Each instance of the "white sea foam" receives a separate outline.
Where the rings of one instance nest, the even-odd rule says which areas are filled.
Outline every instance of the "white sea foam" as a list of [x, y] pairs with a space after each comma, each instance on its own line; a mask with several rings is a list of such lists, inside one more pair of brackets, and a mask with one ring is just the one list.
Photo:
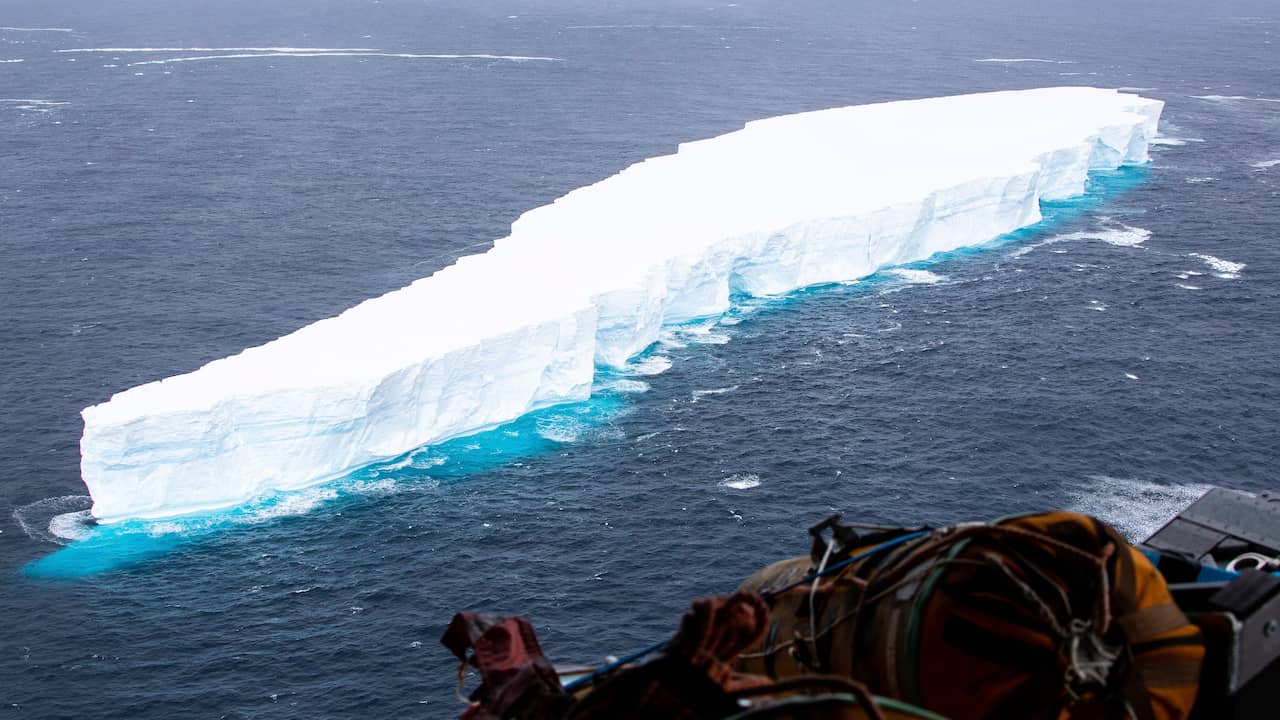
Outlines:
[[904, 268], [896, 268], [888, 271], [888, 274], [913, 285], [933, 285], [945, 281], [946, 277], [927, 270]]
[[1256, 169], [1263, 170], [1280, 165], [1280, 159], [1273, 159], [1269, 160], [1255, 162], [1250, 164], [1250, 166]]
[[1150, 141], [1150, 144], [1156, 146], [1185, 146], [1188, 142], [1188, 140], [1171, 137], [1157, 137]]
[[1028, 63], [1059, 64], [1076, 64], [1076, 61], [1035, 58], [985, 58], [981, 59], [975, 59], [974, 62], [985, 63], [1009, 64]]
[[1018, 248], [1010, 253], [1007, 257], [1014, 258], [1022, 257], [1039, 248], [1066, 242], [1081, 241], [1099, 241], [1119, 247], [1140, 247], [1151, 235], [1150, 231], [1142, 228], [1121, 225], [1117, 227], [1105, 227], [1094, 230], [1083, 231], [1054, 235], [1037, 242]]
[[1194, 285], [1180, 283], [1176, 286], [1182, 289], [1192, 291], [1202, 290], [1202, 287]]
[[664, 25], [652, 24], [597, 24], [595, 25], [577, 25], [565, 26], [565, 30], [589, 30], [612, 29], [632, 29], [655, 30], [686, 29], [695, 29], [700, 26], [688, 24], [668, 24]]
[[470, 59], [521, 62], [563, 62], [560, 58], [537, 56], [478, 54], [435, 54], [413, 53], [363, 52], [342, 52], [325, 51], [321, 52], [290, 52], [238, 53], [198, 56], [189, 56], [132, 62], [128, 66], [161, 65], [173, 63], [235, 59], [270, 58], [360, 57], [374, 57], [416, 59], [451, 60]]
[[545, 439], [560, 443], [571, 443], [576, 441], [587, 428], [582, 420], [566, 416], [553, 416], [546, 418], [539, 418], [535, 425], [537, 434]]
[[672, 361], [669, 357], [661, 355], [650, 355], [627, 366], [627, 369], [633, 373], [640, 376], [651, 376], [660, 374], [670, 369], [672, 365]]
[[1239, 95], [1220, 95], [1213, 94], [1209, 95], [1194, 95], [1189, 97], [1212, 102], [1225, 103], [1233, 103], [1246, 101], [1250, 101], [1272, 103], [1280, 103], [1280, 98], [1255, 97]]
[[1116, 228], [1106, 228], [1097, 230], [1076, 232], [1055, 236], [1045, 241], [1045, 245], [1052, 242], [1085, 241], [1098, 241], [1119, 247], [1138, 247], [1151, 237], [1151, 232], [1143, 228], [1127, 226], [1123, 226]]
[[15, 63], [20, 63], [24, 62], [24, 59], [17, 58], [19, 59], [0, 59], [0, 64]]
[[339, 491], [331, 488], [314, 488], [306, 490], [291, 492], [283, 494], [274, 502], [268, 503], [250, 513], [248, 523], [262, 523], [283, 517], [307, 514], [323, 503], [336, 499]]
[[652, 388], [648, 383], [640, 380], [624, 379], [616, 379], [600, 385], [600, 389], [630, 394], [647, 392]]
[[71, 103], [64, 101], [54, 101], [38, 99], [2, 98], [0, 98], [0, 103], [14, 104], [19, 105], [35, 107], [52, 107], [69, 105]]
[[712, 389], [700, 390], [693, 391], [691, 397], [691, 402], [696, 403], [703, 397], [725, 394], [733, 392], [739, 389], [739, 385], [730, 386]]
[[51, 535], [67, 542], [72, 542], [89, 537], [92, 533], [93, 527], [92, 523], [93, 519], [89, 508], [78, 511], [65, 513], [57, 515], [50, 519], [48, 529]]
[[752, 473], [744, 473], [742, 474], [735, 474], [722, 480], [717, 484], [721, 487], [737, 490], [744, 490], [756, 488], [762, 483], [760, 476]]
[[1221, 259], [1210, 255], [1198, 253], [1190, 253], [1189, 256], [1200, 259], [1214, 271], [1213, 276], [1224, 279], [1238, 279], [1241, 271], [1246, 267], [1246, 263], [1235, 262]]
[[22, 27], [0, 26], [0, 31], [25, 32], [47, 32], [70, 33], [76, 32], [73, 28], [47, 27]]
[[92, 502], [90, 497], [81, 495], [68, 495], [39, 500], [16, 508], [12, 514], [15, 521], [24, 532], [33, 539], [63, 545], [83, 537], [91, 531], [89, 508]]
[[1118, 478], [1092, 474], [1072, 495], [1070, 509], [1095, 516], [1110, 524], [1132, 542], [1139, 542], [1157, 530], [1166, 522], [1208, 490], [1211, 486], [1196, 484], [1168, 485], [1129, 478]]
[[[709, 330], [741, 298], [771, 298], [805, 287], [857, 279], [963, 247], [975, 246], [1042, 220], [1039, 202], [1081, 195], [1090, 171], [1145, 163], [1163, 103], [1106, 90], [1064, 87], [857, 106], [764, 119], [724, 136], [682, 144], [675, 154], [649, 159], [525, 214], [485, 253], [466, 257], [436, 274], [269, 343], [211, 363], [194, 372], [139, 386], [84, 411], [81, 470], [100, 521], [169, 516], [242, 504], [256, 497], [318, 484], [413, 450], [496, 426], [548, 405], [586, 400], [600, 365], [640, 377], [669, 368], [671, 359], [650, 349], [667, 328], [709, 318], [690, 340], [728, 337]], [[1135, 245], [1150, 233], [1120, 226], [1088, 236]], [[568, 441], [582, 433], [571, 424], [544, 421], [538, 432]]]
[[239, 52], [302, 53], [325, 52], [330, 53], [367, 52], [378, 52], [380, 48], [341, 48], [303, 47], [101, 47], [97, 48], [76, 48], [55, 50], [59, 53], [107, 53], [111, 54], [132, 53], [208, 52], [228, 53]]

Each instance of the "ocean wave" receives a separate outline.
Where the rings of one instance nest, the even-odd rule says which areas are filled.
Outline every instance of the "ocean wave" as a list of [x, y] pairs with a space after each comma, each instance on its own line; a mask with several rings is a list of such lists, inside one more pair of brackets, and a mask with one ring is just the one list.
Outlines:
[[1202, 260], [1207, 265], [1214, 271], [1213, 276], [1224, 279], [1238, 279], [1240, 273], [1247, 265], [1243, 263], [1224, 260], [1211, 255], [1199, 253], [1190, 253], [1189, 256]]
[[981, 59], [975, 59], [974, 62], [984, 63], [1007, 64], [1030, 63], [1057, 64], [1077, 64], [1077, 61], [1069, 60], [1062, 60], [1035, 58], [985, 58]]
[[927, 270], [904, 268], [897, 268], [888, 270], [886, 274], [893, 276], [910, 284], [915, 285], [933, 285], [945, 281], [946, 277]]
[[752, 473], [742, 473], [733, 475], [720, 481], [718, 485], [724, 488], [739, 490], [744, 490], [756, 488], [762, 483], [760, 476]]
[[0, 26], [0, 31], [27, 32], [47, 32], [70, 33], [77, 32], [72, 28], [50, 27], [26, 27]]
[[87, 536], [92, 530], [89, 508], [92, 502], [90, 496], [80, 495], [68, 495], [39, 500], [16, 508], [12, 514], [14, 520], [28, 537], [36, 540], [64, 545]]
[[672, 362], [670, 358], [662, 355], [650, 355], [628, 365], [627, 369], [636, 375], [643, 376], [648, 376], [657, 375], [667, 371], [672, 367]]
[[1059, 243], [1077, 241], [1098, 241], [1119, 247], [1141, 247], [1151, 236], [1151, 232], [1143, 228], [1123, 225], [1119, 227], [1103, 228], [1095, 230], [1081, 231], [1051, 236], [1039, 242], [1016, 249], [1009, 256], [1014, 258], [1023, 256], [1038, 248]]
[[739, 389], [739, 384], [730, 386], [712, 389], [700, 390], [693, 391], [691, 395], [691, 402], [696, 403], [703, 397], [725, 394], [733, 392]]
[[263, 52], [286, 53], [329, 52], [341, 53], [354, 52], [380, 52], [380, 48], [358, 48], [286, 47], [101, 47], [99, 48], [81, 48], [59, 49], [55, 53], [109, 53], [113, 54], [132, 53], [185, 52]]
[[1154, 146], [1184, 146], [1189, 143], [1196, 142], [1203, 142], [1203, 139], [1195, 138], [1181, 138], [1162, 136], [1151, 139], [1148, 144]]
[[1248, 101], [1252, 101], [1272, 103], [1280, 103], [1280, 98], [1255, 97], [1240, 95], [1223, 95], [1212, 94], [1208, 95], [1193, 95], [1189, 97], [1206, 101], [1222, 103], [1231, 103]]
[[274, 58], [356, 57], [374, 57], [416, 59], [457, 60], [489, 60], [515, 62], [564, 62], [560, 58], [537, 56], [478, 54], [445, 54], [324, 51], [322, 52], [258, 52], [181, 57], [133, 62], [128, 66], [157, 65], [185, 62], [209, 61], [232, 59]]

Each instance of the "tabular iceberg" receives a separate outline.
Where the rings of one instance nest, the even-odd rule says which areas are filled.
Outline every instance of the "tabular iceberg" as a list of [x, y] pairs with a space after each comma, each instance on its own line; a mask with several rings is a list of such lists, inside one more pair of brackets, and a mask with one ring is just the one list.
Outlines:
[[208, 364], [193, 372], [132, 388], [85, 410], [81, 469], [99, 521], [162, 517], [241, 504], [265, 492], [312, 485], [418, 447], [492, 427], [540, 407], [587, 398], [596, 366], [619, 366], [657, 340], [662, 325], [722, 314], [734, 293], [772, 296], [813, 284], [859, 279], [884, 267], [920, 260], [938, 252], [979, 244], [1040, 220], [1039, 202], [1082, 194], [1088, 171], [1144, 163], [1164, 103], [1105, 89], [1071, 87], [990, 93], [839, 108], [763, 119], [725, 135], [680, 145], [676, 154], [652, 158], [522, 215], [488, 253], [464, 257], [438, 273], [273, 341]]

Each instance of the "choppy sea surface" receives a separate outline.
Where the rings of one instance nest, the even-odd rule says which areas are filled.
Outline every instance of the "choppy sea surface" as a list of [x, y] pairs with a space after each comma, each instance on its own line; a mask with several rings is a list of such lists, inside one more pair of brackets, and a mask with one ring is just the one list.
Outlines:
[[[1275, 487], [1280, 448], [1280, 7], [1270, 2], [764, 2], [410, 2], [406, 0], [85, 3], [8, 0], [0, 5], [0, 718], [440, 718], [458, 715], [453, 662], [436, 641], [455, 610], [480, 609], [530, 616], [554, 660], [591, 662], [667, 637], [692, 596], [727, 591], [763, 563], [806, 550], [805, 527], [833, 512], [880, 523], [947, 523], [1057, 506], [1093, 512], [1140, 538], [1211, 484], [1254, 491]], [[484, 249], [519, 213], [686, 141], [734, 130], [753, 118], [864, 102], [1062, 84], [1122, 87], [1168, 102], [1151, 164], [1095, 178], [1086, 197], [1046, 208], [1046, 222], [988, 245], [847, 284], [741, 305], [722, 320], [674, 329], [626, 374], [601, 378], [597, 397], [358, 472], [346, 480], [215, 515], [88, 529], [78, 466], [79, 410], [123, 390], [272, 339]]]

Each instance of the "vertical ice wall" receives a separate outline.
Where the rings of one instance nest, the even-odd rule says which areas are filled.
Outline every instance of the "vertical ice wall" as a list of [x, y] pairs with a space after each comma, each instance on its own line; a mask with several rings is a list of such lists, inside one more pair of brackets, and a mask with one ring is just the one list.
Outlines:
[[433, 275], [276, 340], [182, 375], [130, 389], [83, 411], [82, 474], [100, 521], [167, 516], [240, 504], [264, 492], [314, 484], [421, 446], [491, 427], [548, 404], [585, 399], [597, 364], [617, 367], [655, 341], [662, 325], [724, 313], [732, 293], [773, 295], [820, 283], [861, 278], [878, 269], [981, 243], [1040, 220], [1039, 202], [1081, 194], [1089, 170], [1144, 163], [1163, 103], [1102, 88], [1046, 88], [848, 107], [758, 120], [733, 133], [681, 145], [675, 155], [651, 158], [522, 215], [489, 252], [464, 258]]

